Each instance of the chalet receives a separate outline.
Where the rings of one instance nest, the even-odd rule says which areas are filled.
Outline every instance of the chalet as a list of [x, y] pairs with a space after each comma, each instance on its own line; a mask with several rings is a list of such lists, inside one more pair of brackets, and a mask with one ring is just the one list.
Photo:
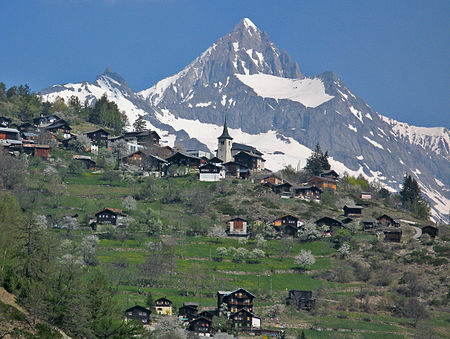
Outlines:
[[213, 333], [212, 324], [212, 320], [204, 317], [199, 317], [189, 322], [187, 329], [189, 331], [200, 337], [211, 337]]
[[361, 192], [360, 197], [360, 199], [364, 200], [368, 200], [372, 199], [372, 194], [369, 192]]
[[211, 157], [211, 153], [209, 152], [204, 151], [200, 150], [187, 150], [186, 153], [193, 156], [203, 159], [204, 159], [209, 162], [209, 160]]
[[10, 128], [11, 123], [11, 119], [3, 116], [0, 116], [0, 127], [3, 128]]
[[148, 171], [163, 173], [165, 170], [167, 165], [167, 161], [155, 155], [150, 154], [146, 151], [139, 150], [126, 156], [121, 159], [123, 163], [136, 166], [143, 170]]
[[39, 139], [40, 135], [38, 133], [28, 132], [21, 132], [22, 140], [23, 143], [37, 143]]
[[285, 182], [277, 185], [270, 182], [267, 182], [263, 184], [262, 185], [270, 188], [273, 192], [277, 194], [290, 193], [291, 188], [292, 186], [289, 182]]
[[247, 220], [240, 218], [233, 218], [235, 219], [228, 220], [227, 223], [227, 228], [226, 233], [230, 236], [248, 236], [249, 232], [248, 231], [248, 224]]
[[155, 310], [157, 314], [166, 315], [172, 315], [172, 302], [168, 299], [165, 297], [163, 297], [156, 300], [155, 301]]
[[321, 196], [321, 194], [323, 191], [319, 188], [315, 186], [311, 185], [306, 185], [302, 186], [294, 186], [292, 190], [293, 192], [293, 196], [297, 198], [299, 198], [303, 200], [312, 200], [319, 201]]
[[37, 132], [38, 130], [38, 128], [32, 124], [27, 122], [25, 122], [18, 126], [18, 130], [21, 132]]
[[362, 220], [361, 225], [362, 223], [363, 230], [373, 229], [374, 228], [376, 224], [376, 220], [370, 219], [365, 219], [367, 220]]
[[403, 231], [399, 228], [397, 229], [387, 229], [383, 230], [384, 236], [384, 241], [387, 242], [401, 242], [402, 232]]
[[47, 158], [50, 156], [51, 150], [50, 146], [46, 145], [30, 144], [24, 144], [23, 147], [23, 151], [28, 154], [33, 156], [34, 157]]
[[109, 132], [102, 128], [93, 131], [87, 132], [86, 135], [91, 141], [93, 145], [100, 146], [98, 145], [107, 146], [108, 144], [108, 138], [110, 134]]
[[220, 165], [216, 165], [212, 163], [208, 163], [201, 165], [199, 168], [199, 179], [200, 181], [211, 182], [216, 182], [225, 179], [225, 174], [226, 172], [224, 167]]
[[290, 215], [285, 215], [276, 219], [272, 222], [272, 226], [276, 229], [275, 230], [283, 235], [286, 235], [294, 237], [298, 237], [298, 235], [300, 228], [303, 224], [296, 216]]
[[86, 168], [92, 170], [97, 168], [96, 162], [89, 156], [81, 155], [74, 155], [71, 157], [75, 160], [80, 161], [84, 164]]
[[197, 157], [184, 153], [180, 152], [176, 152], [175, 154], [166, 159], [170, 164], [171, 165], [175, 165], [191, 167], [197, 168], [199, 167], [201, 163], [201, 159]]
[[334, 190], [338, 189], [337, 188], [337, 181], [335, 178], [331, 177], [326, 177], [314, 176], [307, 181], [309, 185], [313, 185], [322, 189], [328, 188]]
[[97, 224], [107, 224], [116, 225], [120, 224], [120, 223], [125, 215], [123, 214], [121, 209], [111, 208], [104, 208], [104, 209], [100, 211], [95, 214], [97, 220]]
[[223, 165], [223, 161], [217, 157], [214, 157], [210, 159], [209, 158], [208, 163], [211, 163], [217, 165]]
[[234, 177], [242, 179], [246, 179], [250, 176], [250, 172], [249, 168], [245, 165], [232, 161], [224, 164], [225, 170], [226, 170], [226, 174], [231, 176]]
[[146, 308], [139, 305], [136, 305], [126, 310], [125, 311], [125, 318], [127, 322], [132, 321], [139, 321], [143, 324], [148, 326], [151, 322], [150, 318], [151, 310], [147, 309]]
[[127, 164], [134, 165], [141, 167], [143, 167], [146, 156], [146, 154], [142, 151], [139, 150], [135, 152], [126, 156], [121, 159], [122, 162]]
[[52, 124], [61, 119], [59, 116], [55, 115], [51, 114], [53, 115], [44, 116], [42, 113], [40, 116], [41, 117], [35, 118], [33, 120], [33, 124], [36, 126], [41, 126], [48, 125]]
[[362, 207], [360, 206], [349, 206], [345, 205], [343, 208], [344, 214], [344, 216], [349, 217], [361, 217], [362, 213]]
[[257, 317], [251, 312], [244, 309], [241, 309], [236, 312], [230, 314], [229, 318], [232, 324], [232, 328], [237, 331], [245, 331], [255, 329], [259, 329], [261, 326], [261, 318]]
[[231, 154], [233, 157], [240, 152], [245, 152], [259, 156], [262, 156], [263, 154], [255, 148], [255, 147], [243, 144], [233, 142], [231, 149]]
[[241, 164], [245, 165], [249, 170], [256, 171], [260, 171], [264, 169], [264, 164], [265, 160], [260, 155], [243, 151], [241, 151], [234, 156], [234, 161]]
[[242, 309], [252, 312], [253, 310], [253, 300], [255, 296], [243, 288], [236, 289], [238, 290], [230, 292], [221, 291], [217, 292], [218, 302], [217, 307], [220, 311], [222, 304], [225, 304], [228, 312], [234, 313]]
[[22, 143], [21, 139], [20, 138], [20, 133], [17, 129], [9, 128], [0, 128], [0, 143], [2, 144], [17, 145], [21, 145]]
[[381, 225], [389, 227], [390, 226], [394, 227], [398, 227], [400, 226], [398, 222], [396, 222], [393, 218], [388, 215], [385, 214], [377, 218], [378, 223], [382, 224]]
[[257, 177], [257, 181], [258, 180], [260, 184], [265, 184], [269, 183], [275, 186], [278, 185], [283, 184], [284, 182], [284, 180], [276, 175], [272, 173], [270, 174], [263, 174]]
[[128, 132], [124, 133], [124, 137], [127, 142], [131, 142], [143, 146], [159, 145], [160, 137], [157, 132], [153, 131], [146, 130], [144, 131], [138, 131]]
[[326, 170], [321, 172], [319, 175], [321, 177], [328, 178], [332, 178], [336, 180], [339, 178], [339, 174], [335, 171], [330, 169], [331, 170]]
[[438, 228], [430, 225], [428, 225], [421, 228], [422, 232], [422, 234], [428, 234], [431, 238], [435, 238], [438, 234]]
[[189, 302], [185, 302], [182, 307], [180, 307], [178, 311], [178, 315], [181, 320], [190, 322], [191, 321], [195, 318], [197, 317], [198, 311], [198, 303]]
[[342, 227], [342, 223], [339, 221], [330, 217], [323, 217], [313, 222], [318, 226], [327, 226], [331, 229], [337, 227]]
[[54, 122], [47, 126], [43, 127], [43, 129], [49, 132], [55, 133], [59, 133], [64, 137], [62, 138], [66, 139], [71, 137], [70, 130], [71, 132], [71, 128], [69, 125], [65, 120], [61, 119]]
[[315, 303], [315, 299], [312, 298], [312, 291], [294, 290], [290, 290], [289, 293], [288, 299], [291, 305], [292, 305], [298, 310], [305, 310], [309, 311], [310, 310], [314, 307]]

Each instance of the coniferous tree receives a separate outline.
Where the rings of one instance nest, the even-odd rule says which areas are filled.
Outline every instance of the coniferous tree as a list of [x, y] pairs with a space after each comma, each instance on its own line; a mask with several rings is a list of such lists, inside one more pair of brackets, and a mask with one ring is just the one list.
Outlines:
[[428, 202], [423, 198], [421, 192], [420, 187], [416, 179], [411, 176], [407, 174], [404, 178], [403, 187], [400, 193], [400, 198], [403, 207], [409, 210], [415, 214], [418, 218], [427, 219], [429, 218], [430, 211], [430, 207]]
[[146, 128], [146, 123], [142, 116], [140, 115], [135, 121], [133, 124], [133, 127], [134, 131], [139, 132], [144, 131]]
[[325, 170], [329, 170], [331, 167], [328, 161], [328, 152], [323, 153], [323, 152], [320, 147], [319, 143], [318, 142], [315, 149], [307, 160], [307, 165], [303, 168], [310, 173], [309, 174], [313, 176], [318, 175], [323, 171]]

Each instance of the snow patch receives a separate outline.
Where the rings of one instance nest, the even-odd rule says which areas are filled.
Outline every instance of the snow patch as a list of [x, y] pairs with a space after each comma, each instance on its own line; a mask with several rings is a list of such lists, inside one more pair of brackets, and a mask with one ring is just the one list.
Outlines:
[[199, 103], [195, 104], [195, 107], [207, 107], [211, 105], [213, 103], [210, 101], [206, 103]]
[[384, 149], [382, 145], [373, 140], [372, 140], [366, 136], [364, 136], [364, 140], [365, 139], [374, 146], [381, 149]]
[[371, 120], [373, 120], [370, 114], [368, 112], [367, 114], [366, 112], [365, 117]]
[[319, 78], [307, 79], [293, 79], [283, 78], [271, 75], [263, 74], [244, 75], [240, 74], [234, 74], [240, 81], [254, 90], [257, 95], [264, 98], [285, 99], [298, 102], [307, 107], [316, 107], [332, 99], [334, 97], [325, 93], [325, 88], [323, 83]]
[[355, 157], [357, 158], [355, 159], [362, 160], [365, 158], [361, 155]]
[[357, 128], [354, 126], [350, 124], [348, 124], [348, 128], [353, 131], [356, 132], [357, 132]]
[[353, 106], [349, 106], [349, 108], [352, 114], [359, 119], [361, 123], [363, 123], [362, 114], [359, 110], [355, 109]]
[[434, 179], [435, 181], [439, 186], [444, 187], [445, 186], [439, 179], [435, 178]]

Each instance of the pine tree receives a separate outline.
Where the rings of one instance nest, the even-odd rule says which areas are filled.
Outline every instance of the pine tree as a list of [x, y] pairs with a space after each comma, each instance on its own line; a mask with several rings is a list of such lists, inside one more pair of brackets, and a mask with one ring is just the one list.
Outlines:
[[146, 128], [146, 121], [142, 118], [144, 117], [140, 115], [135, 121], [133, 124], [133, 127], [134, 131], [139, 132], [144, 131]]
[[416, 179], [412, 177], [413, 176], [407, 174], [404, 178], [403, 187], [401, 191], [400, 192], [401, 201], [403, 205], [405, 207], [416, 202], [418, 202], [421, 198], [421, 193], [420, 188]]
[[309, 174], [313, 176], [318, 175], [323, 171], [325, 170], [329, 170], [331, 167], [328, 161], [328, 152], [323, 153], [320, 147], [319, 143], [318, 142], [315, 149], [307, 160], [307, 165], [303, 168], [310, 173]]

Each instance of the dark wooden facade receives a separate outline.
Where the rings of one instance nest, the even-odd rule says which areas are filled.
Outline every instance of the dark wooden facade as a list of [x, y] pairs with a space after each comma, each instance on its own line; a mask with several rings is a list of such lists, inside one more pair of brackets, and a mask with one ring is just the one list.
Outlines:
[[108, 143], [108, 138], [110, 134], [109, 132], [104, 129], [101, 128], [90, 132], [86, 132], [86, 136], [91, 140], [93, 144], [98, 146], [101, 145], [106, 146]]
[[145, 146], [155, 145], [159, 145], [160, 137], [157, 132], [153, 131], [145, 130], [146, 131], [142, 131], [136, 132], [138, 131], [128, 132], [124, 133], [124, 137], [126, 141], [134, 142], [140, 145]]
[[51, 149], [50, 146], [46, 145], [28, 144], [22, 146], [25, 153], [29, 154], [35, 157], [45, 158], [49, 157], [51, 153]]
[[288, 299], [290, 303], [291, 304], [298, 310], [310, 310], [314, 307], [315, 303], [315, 299], [312, 298], [312, 291], [294, 290], [290, 290]]
[[[253, 313], [248, 311], [244, 309], [243, 309], [231, 314], [229, 317], [232, 323], [232, 328], [237, 331], [247, 330], [251, 330], [253, 327], [260, 328], [260, 318], [255, 316]], [[254, 326], [255, 322], [255, 318], [257, 319], [256, 323], [259, 323], [259, 326]]]
[[393, 218], [388, 215], [385, 214], [377, 218], [377, 220], [381, 225], [386, 226], [398, 227], [400, 226]]
[[139, 305], [136, 305], [126, 310], [125, 311], [125, 316], [127, 321], [139, 321], [143, 324], [148, 326], [151, 322], [150, 316], [151, 314], [151, 310], [147, 309], [146, 308]]
[[360, 206], [346, 206], [346, 204], [343, 208], [344, 214], [346, 217], [360, 217], [362, 214], [362, 207]]
[[97, 220], [97, 224], [108, 224], [117, 225], [117, 220], [118, 222], [119, 217], [124, 216], [122, 213], [122, 210], [114, 208], [106, 208], [101, 211], [97, 212], [95, 215]]
[[212, 325], [212, 320], [204, 317], [199, 317], [189, 322], [189, 324], [187, 328], [187, 330], [194, 333], [199, 336], [211, 336], [213, 332]]
[[189, 322], [196, 318], [198, 313], [198, 304], [194, 303], [184, 303], [184, 305], [180, 307], [178, 311], [178, 315], [183, 321], [187, 321]]
[[184, 153], [178, 152], [175, 153], [175, 154], [166, 159], [170, 164], [171, 165], [185, 166], [190, 167], [197, 168], [199, 167], [201, 163], [201, 159]]
[[240, 164], [242, 164], [246, 166], [249, 170], [255, 171], [259, 171], [264, 169], [264, 164], [265, 160], [259, 155], [253, 154], [246, 152], [242, 151], [234, 155], [234, 161]]
[[276, 231], [282, 235], [285, 235], [290, 236], [296, 238], [298, 237], [301, 225], [301, 222], [298, 217], [291, 215], [285, 215], [275, 219], [272, 223], [272, 225]]
[[255, 296], [243, 288], [240, 288], [236, 290], [231, 292], [220, 292], [222, 291], [217, 292], [218, 304], [217, 303], [219, 311], [224, 302], [227, 306], [227, 310], [232, 313], [234, 313], [242, 309], [252, 312], [253, 310], [253, 300]]
[[342, 227], [342, 223], [339, 221], [333, 218], [329, 217], [323, 217], [313, 222], [318, 226], [328, 226], [330, 229], [331, 230], [337, 227]]
[[273, 174], [266, 174], [258, 177], [258, 179], [261, 185], [262, 184], [269, 183], [273, 185], [279, 185], [284, 183], [284, 180], [276, 175], [272, 173]]
[[9, 128], [11, 124], [11, 119], [3, 116], [0, 116], [0, 127], [5, 128]]
[[73, 159], [81, 162], [84, 164], [86, 168], [92, 170], [97, 168], [96, 163], [90, 156], [78, 155], [73, 155]]
[[307, 186], [294, 186], [292, 190], [293, 192], [294, 197], [296, 197], [308, 200], [320, 200], [321, 194], [323, 191], [319, 188], [315, 186], [309, 185], [305, 185]]
[[228, 162], [224, 164], [224, 166], [226, 170], [226, 174], [230, 176], [242, 179], [248, 179], [250, 175], [250, 171], [248, 167], [243, 164], [238, 163], [233, 161], [234, 162]]
[[384, 235], [384, 241], [387, 242], [401, 242], [402, 234], [402, 230], [400, 229], [388, 229], [390, 230], [385, 230], [383, 231]]
[[321, 172], [319, 176], [321, 177], [328, 178], [338, 179], [339, 178], [339, 174], [335, 171], [331, 169], [330, 170], [326, 170]]
[[364, 230], [371, 229], [373, 229], [376, 225], [376, 220], [370, 219], [366, 219], [368, 220], [362, 220], [362, 223], [361, 221]]

